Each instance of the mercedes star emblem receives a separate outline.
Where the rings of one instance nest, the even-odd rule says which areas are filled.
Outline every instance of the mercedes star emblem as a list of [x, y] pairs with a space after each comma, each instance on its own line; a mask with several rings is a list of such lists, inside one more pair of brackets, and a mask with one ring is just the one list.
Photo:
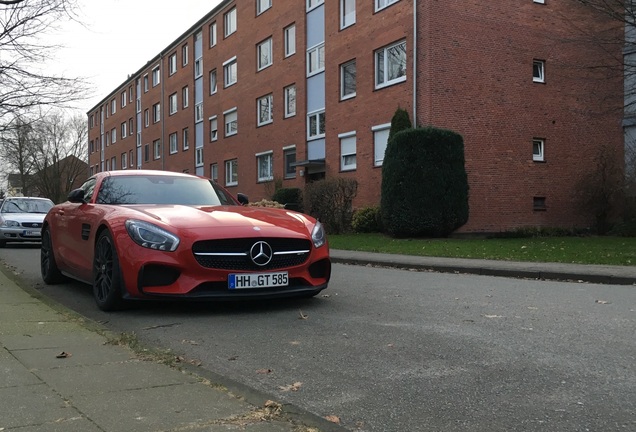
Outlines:
[[256, 265], [260, 266], [264, 266], [268, 264], [271, 260], [273, 256], [273, 252], [271, 246], [267, 243], [263, 241], [259, 241], [254, 244], [250, 250], [250, 256], [252, 260]]

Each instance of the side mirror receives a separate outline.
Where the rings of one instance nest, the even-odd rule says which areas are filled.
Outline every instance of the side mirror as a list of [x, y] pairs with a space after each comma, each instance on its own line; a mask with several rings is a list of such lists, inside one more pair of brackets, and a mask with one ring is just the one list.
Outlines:
[[68, 200], [72, 203], [86, 203], [85, 198], [84, 200], [85, 195], [84, 190], [80, 188], [71, 191], [68, 195]]
[[242, 193], [238, 193], [237, 196], [237, 198], [240, 204], [245, 205], [247, 205], [249, 202], [248, 196]]

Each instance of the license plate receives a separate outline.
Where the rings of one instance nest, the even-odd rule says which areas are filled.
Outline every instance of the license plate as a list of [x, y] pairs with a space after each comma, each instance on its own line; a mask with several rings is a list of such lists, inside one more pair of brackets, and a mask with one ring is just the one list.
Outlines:
[[228, 289], [260, 288], [277, 287], [287, 286], [289, 284], [288, 279], [288, 272], [276, 272], [274, 273], [265, 273], [243, 274], [230, 274], [228, 280]]
[[41, 233], [38, 229], [38, 231], [25, 230], [24, 232], [23, 230], [23, 236], [30, 237], [30, 236], [34, 237], [38, 237], [42, 234]]

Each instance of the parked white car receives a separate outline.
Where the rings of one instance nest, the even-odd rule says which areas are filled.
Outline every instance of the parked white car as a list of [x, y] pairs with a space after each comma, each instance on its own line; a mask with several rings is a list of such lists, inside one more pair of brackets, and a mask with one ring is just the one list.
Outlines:
[[33, 197], [6, 197], [0, 204], [0, 249], [10, 242], [41, 242], [41, 231], [44, 219], [49, 210], [53, 207], [53, 203], [50, 199]]

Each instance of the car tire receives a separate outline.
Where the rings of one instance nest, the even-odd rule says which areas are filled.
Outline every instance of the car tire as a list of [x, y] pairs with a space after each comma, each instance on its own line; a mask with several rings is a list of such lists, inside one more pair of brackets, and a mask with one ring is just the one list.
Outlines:
[[97, 306], [104, 311], [113, 311], [122, 309], [124, 305], [122, 297], [123, 285], [120, 267], [116, 249], [111, 235], [106, 229], [99, 234], [95, 247], [93, 267], [93, 293]]
[[49, 228], [47, 227], [43, 229], [42, 235], [40, 257], [40, 265], [42, 280], [48, 285], [58, 284], [66, 280], [66, 277], [62, 274], [57, 265], [53, 251], [53, 246]]

